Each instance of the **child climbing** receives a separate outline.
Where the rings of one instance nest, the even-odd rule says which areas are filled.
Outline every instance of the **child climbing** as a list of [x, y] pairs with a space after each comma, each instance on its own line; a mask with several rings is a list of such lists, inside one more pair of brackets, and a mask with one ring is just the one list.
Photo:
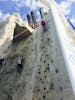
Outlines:
[[46, 23], [45, 20], [41, 20], [41, 24], [43, 28], [43, 32], [46, 32], [47, 31], [46, 27]]

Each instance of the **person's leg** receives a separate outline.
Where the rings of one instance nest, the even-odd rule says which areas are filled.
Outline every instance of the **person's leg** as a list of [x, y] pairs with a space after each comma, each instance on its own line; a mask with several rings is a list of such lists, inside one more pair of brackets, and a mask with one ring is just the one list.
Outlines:
[[22, 64], [18, 64], [18, 71], [21, 72], [22, 71], [23, 65]]
[[1, 62], [0, 60], [0, 62], [0, 69], [2, 65]]
[[20, 67], [21, 71], [22, 70], [23, 66], [21, 62]]
[[44, 32], [48, 31], [47, 30], [46, 25], [44, 25]]
[[20, 72], [20, 64], [18, 64], [17, 67], [18, 72]]
[[0, 65], [2, 66], [2, 61], [0, 61]]
[[45, 32], [45, 25], [43, 25], [43, 32]]

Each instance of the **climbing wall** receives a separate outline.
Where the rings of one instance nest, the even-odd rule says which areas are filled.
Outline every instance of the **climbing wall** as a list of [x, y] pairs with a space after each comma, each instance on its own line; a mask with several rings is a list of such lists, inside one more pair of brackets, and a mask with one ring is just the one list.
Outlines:
[[[46, 22], [47, 26], [47, 31], [45, 32], [43, 32], [42, 26], [39, 25], [39, 27], [35, 29], [31, 36], [30, 36], [25, 40], [23, 40], [19, 42], [16, 44], [12, 45], [12, 47], [9, 54], [4, 63], [2, 67], [0, 67], [0, 100], [75, 100], [70, 82], [64, 61], [61, 49], [59, 43], [58, 39], [57, 34], [56, 28], [51, 14], [50, 13], [46, 16], [47, 18]], [[24, 60], [24, 63], [22, 73], [18, 72], [17, 67], [16, 60], [18, 56], [22, 56]]]

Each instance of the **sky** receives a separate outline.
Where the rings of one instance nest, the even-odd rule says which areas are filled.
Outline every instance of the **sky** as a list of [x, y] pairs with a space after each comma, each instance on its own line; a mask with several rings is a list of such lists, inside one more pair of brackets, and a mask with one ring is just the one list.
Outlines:
[[[39, 11], [38, 13], [39, 5], [40, 5], [39, 0], [0, 0], [0, 22], [6, 19], [7, 17], [11, 15], [15, 12], [16, 13], [20, 13], [20, 14], [24, 21], [25, 19], [26, 21], [26, 16], [28, 13], [29, 15], [32, 10], [36, 13], [36, 17], [38, 21], [39, 19]], [[62, 12], [65, 16], [65, 17], [70, 19], [70, 20], [73, 24], [75, 27], [75, 0], [55, 0], [58, 4]]]

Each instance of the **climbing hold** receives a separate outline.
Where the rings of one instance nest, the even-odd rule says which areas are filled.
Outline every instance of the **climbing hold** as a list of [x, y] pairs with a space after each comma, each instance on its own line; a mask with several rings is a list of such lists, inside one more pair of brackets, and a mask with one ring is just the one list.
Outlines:
[[53, 63], [53, 60], [51, 60], [51, 63]]
[[45, 99], [45, 95], [43, 95], [43, 99]]
[[12, 97], [13, 96], [8, 95], [8, 100], [13, 100]]
[[50, 38], [47, 38], [48, 42], [50, 41]]
[[44, 84], [44, 81], [42, 81], [42, 84]]
[[60, 86], [60, 91], [63, 91], [63, 87]]
[[46, 74], [45, 77], [46, 79]]
[[49, 71], [50, 68], [49, 67], [45, 68]]
[[45, 56], [47, 57], [49, 55], [46, 54]]
[[42, 81], [42, 78], [40, 78], [40, 81]]
[[54, 89], [54, 84], [52, 83], [51, 82], [50, 89]]
[[48, 65], [49, 67], [49, 64]]
[[44, 60], [43, 62], [45, 63], [47, 61]]
[[59, 99], [62, 100], [63, 100], [63, 98]]
[[44, 86], [44, 90], [46, 90], [46, 88]]
[[39, 75], [41, 73], [39, 70]]
[[43, 71], [46, 72], [46, 71], [47, 70]]
[[52, 47], [52, 45], [49, 46]]
[[57, 68], [56, 67], [55, 71], [57, 74], [59, 72]]
[[37, 89], [37, 93], [38, 92], [41, 90]]

